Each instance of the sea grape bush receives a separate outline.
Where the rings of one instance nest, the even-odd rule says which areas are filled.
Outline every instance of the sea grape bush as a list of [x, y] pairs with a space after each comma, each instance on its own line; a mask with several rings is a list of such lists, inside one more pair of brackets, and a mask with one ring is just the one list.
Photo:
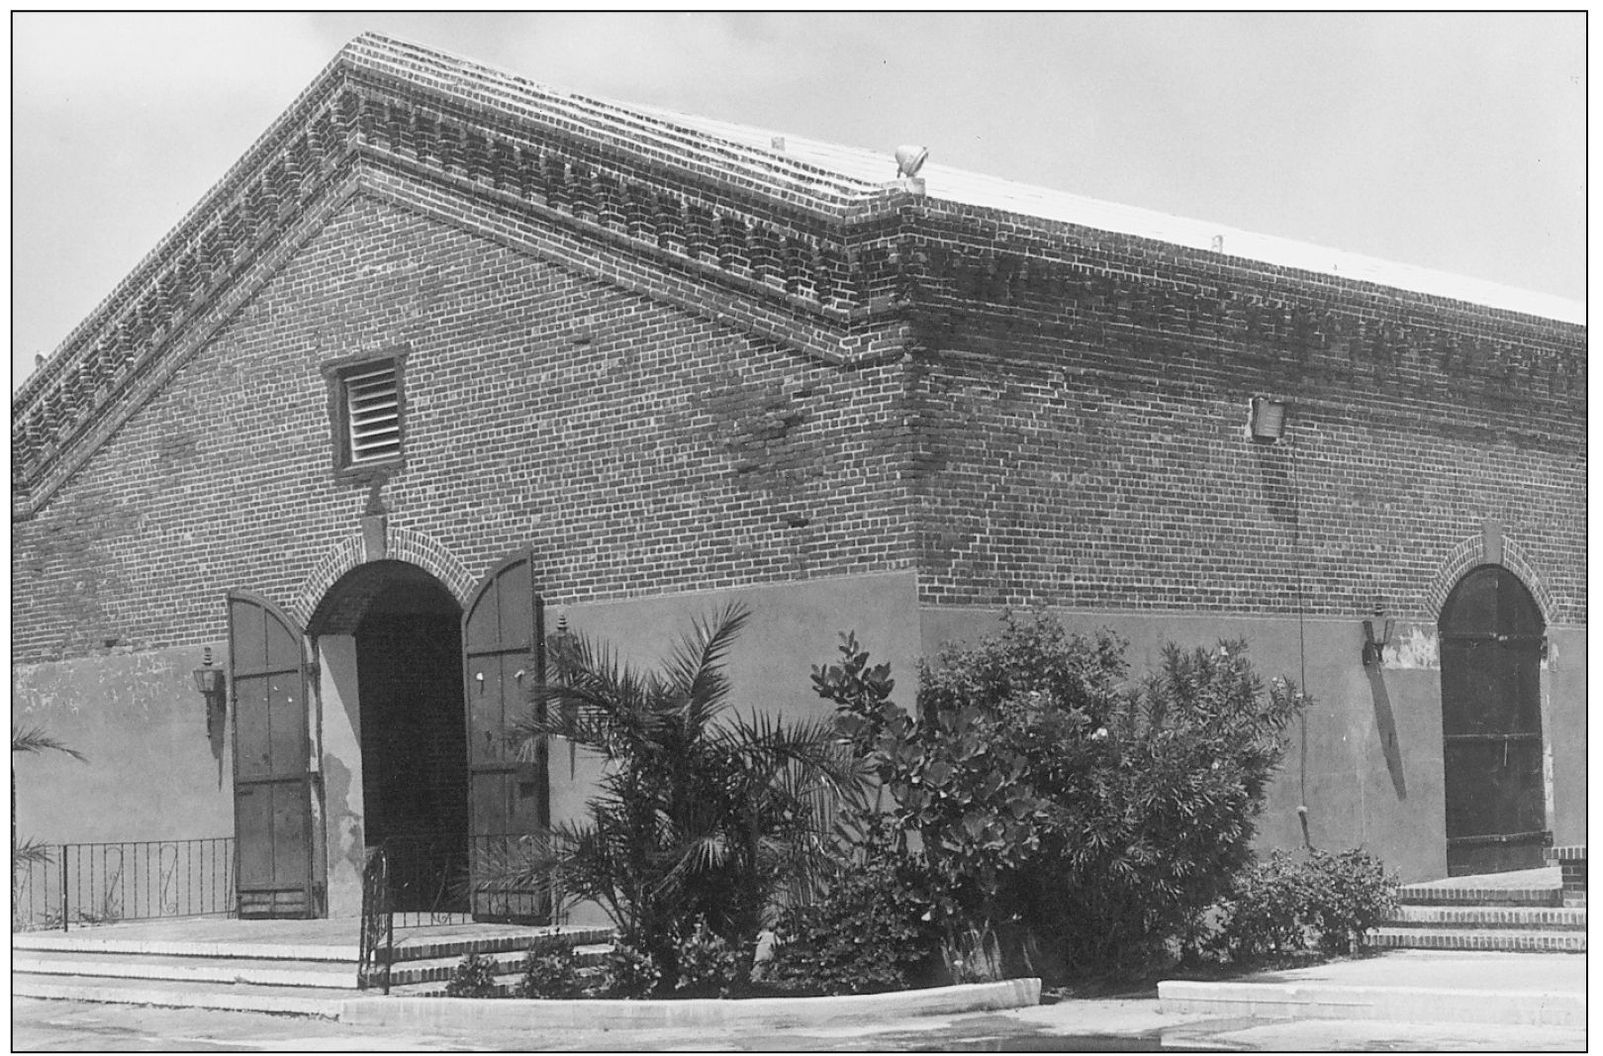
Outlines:
[[890, 814], [904, 841], [915, 835], [936, 877], [935, 913], [949, 937], [1023, 927], [1067, 974], [1126, 974], [1142, 969], [1164, 944], [1192, 930], [1203, 911], [1230, 888], [1233, 875], [1252, 861], [1250, 845], [1269, 781], [1284, 754], [1284, 730], [1305, 704], [1305, 697], [1283, 679], [1266, 688], [1247, 660], [1245, 642], [1224, 642], [1214, 650], [1165, 648], [1159, 668], [1136, 685], [1128, 682], [1123, 641], [1109, 631], [1073, 636], [1045, 613], [1026, 619], [1006, 613], [1001, 633], [967, 647], [949, 647], [920, 670], [916, 716], [892, 701], [888, 666], [873, 664], [851, 634], [843, 638], [840, 664], [814, 669], [815, 690], [837, 706], [841, 731], [870, 767], [890, 801]]

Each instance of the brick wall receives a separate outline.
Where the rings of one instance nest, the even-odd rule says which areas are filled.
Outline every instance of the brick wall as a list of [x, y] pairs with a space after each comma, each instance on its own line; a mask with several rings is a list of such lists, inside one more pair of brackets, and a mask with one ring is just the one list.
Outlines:
[[[914, 476], [923, 601], [936, 604], [1054, 604], [1091, 609], [1198, 610], [1262, 614], [1296, 612], [1299, 586], [1307, 613], [1346, 616], [1368, 612], [1378, 598], [1394, 613], [1425, 618], [1436, 571], [1486, 519], [1499, 519], [1551, 591], [1556, 622], [1585, 621], [1584, 329], [1433, 298], [1072, 228], [934, 207], [925, 240], [909, 252], [920, 272], [913, 388], [922, 429]], [[1290, 401], [1288, 441], [1265, 447], [1245, 438], [1248, 399], [1259, 394]]]
[[516, 547], [534, 545], [547, 597], [558, 603], [911, 566], [912, 556], [897, 465], [905, 446], [903, 371], [895, 362], [841, 368], [630, 291], [645, 279], [620, 273], [604, 284], [469, 231], [471, 215], [451, 224], [362, 195], [353, 197], [30, 519], [13, 524], [14, 658], [23, 661], [98, 652], [109, 639], [141, 649], [221, 638], [224, 589], [244, 586], [284, 603], [327, 552], [354, 536], [372, 488], [335, 477], [323, 363], [355, 355], [406, 349], [407, 463], [377, 490], [392, 525], [435, 538], [478, 575]]
[[[393, 527], [435, 540], [476, 576], [516, 547], [534, 546], [548, 599], [571, 602], [918, 566], [922, 600], [937, 604], [1051, 603], [1086, 609], [1294, 613], [1349, 616], [1381, 601], [1396, 614], [1426, 618], [1432, 580], [1458, 544], [1494, 517], [1541, 576], [1557, 622], [1584, 623], [1584, 328], [1056, 224], [923, 201], [871, 219], [852, 236], [878, 263], [862, 315], [788, 315], [784, 291], [711, 280], [685, 263], [552, 223], [459, 175], [413, 173], [376, 158], [311, 209], [284, 243], [258, 257], [256, 287], [195, 354], [13, 533], [14, 649], [19, 661], [219, 639], [223, 589], [244, 586], [286, 603], [376, 504]], [[405, 350], [407, 464], [376, 489], [334, 475], [327, 388], [319, 368], [335, 360]], [[1258, 447], [1243, 437], [1247, 400], [1257, 394], [1290, 401], [1289, 443]]]

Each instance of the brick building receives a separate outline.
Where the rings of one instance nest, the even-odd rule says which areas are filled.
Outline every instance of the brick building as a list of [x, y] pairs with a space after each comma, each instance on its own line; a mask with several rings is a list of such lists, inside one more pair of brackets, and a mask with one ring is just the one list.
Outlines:
[[[649, 662], [686, 618], [738, 596], [757, 616], [732, 663], [738, 692], [765, 708], [819, 709], [806, 675], [850, 628], [911, 688], [916, 657], [991, 628], [1003, 607], [1047, 603], [1073, 628], [1115, 627], [1140, 670], [1168, 639], [1189, 645], [1245, 636], [1262, 671], [1303, 680], [1315, 697], [1262, 826], [1266, 843], [1365, 844], [1412, 880], [1523, 863], [1546, 840], [1585, 841], [1584, 319], [1578, 305], [927, 165], [907, 178], [891, 157], [567, 94], [410, 45], [366, 35], [351, 44], [13, 397], [13, 689], [15, 714], [87, 752], [91, 765], [30, 766], [20, 779], [20, 828], [54, 843], [234, 836], [243, 912], [351, 914], [365, 845], [434, 834], [515, 832], [576, 811], [589, 783], [582, 757], [518, 763], [497, 736], [558, 617]], [[195, 690], [207, 650], [229, 674], [225, 703]]]

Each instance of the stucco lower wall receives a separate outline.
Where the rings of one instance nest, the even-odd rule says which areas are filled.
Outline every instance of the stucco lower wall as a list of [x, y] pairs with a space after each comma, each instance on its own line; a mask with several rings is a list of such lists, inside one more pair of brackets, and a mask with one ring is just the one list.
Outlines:
[[[66, 661], [12, 667], [12, 726], [37, 727], [87, 756], [86, 764], [54, 752], [14, 756], [19, 836], [54, 843], [166, 840], [233, 836], [232, 794], [233, 767], [226, 723], [219, 721], [208, 739], [202, 698], [195, 689], [191, 671], [202, 662], [202, 647], [186, 647], [139, 653], [112, 653]], [[227, 652], [220, 642], [213, 650], [220, 662]]]
[[[1296, 848], [1304, 843], [1297, 806], [1308, 807], [1308, 838], [1318, 849], [1337, 850], [1360, 846], [1381, 857], [1406, 882], [1446, 876], [1446, 857], [1440, 676], [1433, 625], [1398, 622], [1384, 666], [1366, 668], [1361, 661], [1363, 634], [1359, 620], [1304, 620], [1273, 618], [1056, 612], [1070, 630], [1085, 632], [1109, 626], [1129, 640], [1127, 656], [1133, 678], [1158, 665], [1163, 643], [1212, 647], [1222, 639], [1245, 638], [1256, 667], [1266, 679], [1282, 674], [1303, 684], [1314, 699], [1304, 721], [1293, 727], [1283, 769], [1273, 785], [1258, 829], [1261, 848]], [[1585, 678], [1584, 629], [1553, 629], [1552, 657], [1543, 673], [1547, 744], [1553, 758], [1549, 823], [1557, 843], [1585, 841]], [[921, 611], [922, 649], [932, 658], [943, 642], [974, 639], [999, 628], [999, 609], [925, 606]]]

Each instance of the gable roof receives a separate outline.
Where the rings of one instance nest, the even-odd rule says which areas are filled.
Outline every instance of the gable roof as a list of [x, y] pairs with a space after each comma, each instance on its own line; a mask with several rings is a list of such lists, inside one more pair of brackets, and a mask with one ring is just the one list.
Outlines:
[[[306, 237], [308, 212], [351, 191], [352, 176], [368, 164], [403, 168], [474, 194], [491, 195], [678, 270], [729, 284], [766, 301], [750, 322], [804, 332], [797, 342], [823, 348], [830, 339], [804, 336], [810, 326], [839, 331], [895, 303], [897, 274], [893, 250], [849, 237], [852, 225], [889, 225], [916, 193], [899, 180], [891, 154], [786, 136], [780, 148], [772, 132], [557, 89], [413, 44], [366, 33], [349, 44], [187, 215], [71, 334], [13, 396], [13, 499], [37, 505], [44, 475], [57, 482], [122, 422], [239, 304], [243, 279], [261, 281], [284, 244]], [[1584, 306], [1556, 298], [1015, 183], [930, 163], [921, 171], [923, 199], [1106, 231], [1571, 323], [1584, 323]]]

